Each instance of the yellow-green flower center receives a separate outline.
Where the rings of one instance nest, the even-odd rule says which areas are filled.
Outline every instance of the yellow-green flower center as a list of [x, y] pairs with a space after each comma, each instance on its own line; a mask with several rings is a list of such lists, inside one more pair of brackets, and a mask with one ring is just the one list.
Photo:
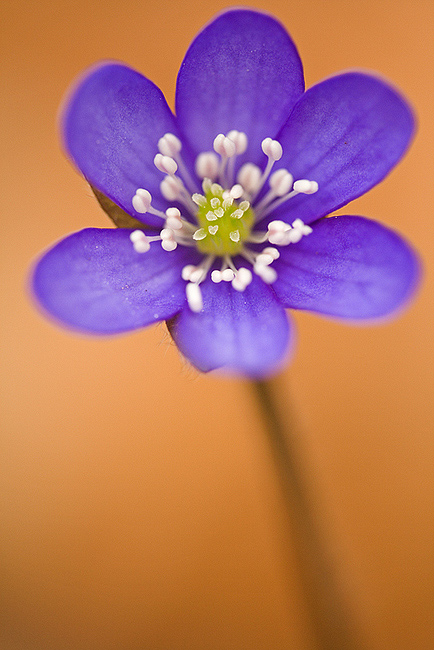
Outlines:
[[193, 237], [196, 241], [197, 249], [203, 254], [218, 256], [231, 256], [236, 255], [243, 249], [243, 243], [250, 234], [255, 220], [254, 213], [248, 201], [237, 202], [233, 197], [215, 182], [203, 195], [195, 195], [194, 199], [198, 206], [196, 217], [199, 227]]

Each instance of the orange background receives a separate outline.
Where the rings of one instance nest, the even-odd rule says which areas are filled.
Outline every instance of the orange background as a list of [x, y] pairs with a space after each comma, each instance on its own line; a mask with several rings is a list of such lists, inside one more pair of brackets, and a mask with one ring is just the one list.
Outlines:
[[[3, 371], [1, 484], [3, 580], [1, 650], [259, 650], [276, 649], [313, 650], [296, 563], [286, 568], [282, 505], [266, 443], [248, 385], [239, 380], [199, 375], [182, 361], [162, 326], [113, 339], [89, 339], [57, 329], [37, 312], [26, 294], [28, 269], [37, 253], [72, 230], [109, 223], [84, 183], [59, 150], [55, 116], [66, 87], [83, 68], [104, 57], [124, 60], [157, 82], [173, 105], [175, 75], [187, 46], [199, 28], [226, 3], [194, 0], [149, 4], [137, 0], [7, 1], [3, 5], [1, 67], [6, 75], [2, 108], [6, 150], [1, 159], [4, 317], [2, 325]], [[420, 131], [410, 153], [384, 183], [354, 203], [348, 212], [377, 218], [400, 231], [421, 251], [426, 275], [417, 300], [399, 320], [374, 328], [351, 327], [307, 314], [295, 314], [300, 338], [294, 362], [275, 383], [285, 408], [296, 407], [307, 484], [340, 579], [349, 597], [361, 639], [368, 650], [429, 650], [434, 632], [429, 622], [432, 584], [433, 426], [433, 215], [432, 8], [430, 0], [369, 0], [355, 4], [342, 0], [278, 0], [256, 3], [277, 15], [293, 36], [304, 61], [308, 86], [335, 72], [353, 66], [378, 70], [403, 90], [417, 110]]]

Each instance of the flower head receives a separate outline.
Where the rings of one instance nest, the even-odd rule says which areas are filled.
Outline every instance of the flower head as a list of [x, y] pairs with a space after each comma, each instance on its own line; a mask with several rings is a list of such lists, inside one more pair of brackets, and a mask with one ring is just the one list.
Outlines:
[[70, 156], [92, 186], [130, 216], [140, 227], [82, 230], [57, 243], [38, 263], [34, 275], [34, 292], [45, 309], [69, 327], [97, 334], [114, 334], [165, 320], [179, 349], [201, 371], [224, 367], [252, 377], [266, 376], [280, 367], [291, 346], [292, 328], [284, 308], [304, 309], [352, 320], [375, 319], [393, 312], [411, 295], [417, 280], [417, 260], [407, 244], [391, 230], [360, 216], [325, 217], [361, 194], [384, 178], [406, 150], [413, 131], [412, 113], [403, 98], [379, 77], [352, 71], [329, 78], [304, 92], [303, 71], [298, 53], [287, 32], [273, 17], [250, 9], [234, 8], [221, 13], [198, 34], [186, 54], [177, 79], [175, 118], [158, 88], [141, 74], [119, 63], [103, 63], [85, 73], [72, 92], [63, 116], [65, 146]]

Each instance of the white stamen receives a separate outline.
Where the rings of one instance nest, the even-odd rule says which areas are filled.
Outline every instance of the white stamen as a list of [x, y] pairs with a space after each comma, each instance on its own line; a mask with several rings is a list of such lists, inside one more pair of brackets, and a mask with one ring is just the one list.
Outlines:
[[224, 215], [224, 209], [221, 207], [219, 207], [214, 210], [214, 214], [218, 217], [216, 218], [222, 218]]
[[293, 176], [285, 169], [280, 169], [271, 174], [269, 181], [269, 184], [272, 189], [275, 196], [282, 196], [287, 193], [292, 188], [293, 182]]
[[239, 204], [239, 208], [244, 212], [250, 208], [250, 202], [246, 200], [244, 201], [243, 201]]
[[276, 140], [271, 139], [273, 138], [268, 137], [263, 140], [261, 144], [262, 150], [268, 157], [274, 161], [279, 161], [283, 154], [283, 150], [281, 144]]
[[261, 177], [261, 169], [257, 166], [251, 163], [245, 163], [240, 169], [237, 176], [237, 179], [239, 183], [244, 189], [248, 194], [253, 194], [256, 190], [259, 184]]
[[143, 253], [147, 252], [150, 248], [150, 243], [147, 237], [143, 231], [139, 230], [134, 230], [130, 235], [130, 239], [133, 244], [134, 250], [139, 253]]
[[182, 268], [181, 275], [182, 279], [186, 281], [190, 280], [191, 275], [193, 271], [197, 268], [193, 265], [187, 265]]
[[[305, 179], [301, 179], [294, 182], [293, 187], [294, 191], [299, 193], [310, 194], [315, 192], [318, 188], [318, 184], [313, 185], [312, 181]], [[316, 190], [315, 188], [316, 185]]]
[[215, 235], [217, 233], [219, 226], [217, 225], [213, 225], [215, 226], [208, 226], [208, 230], [211, 235]]
[[160, 184], [160, 189], [163, 196], [166, 200], [171, 201], [178, 200], [182, 190], [182, 181], [176, 177], [166, 176]]
[[230, 215], [234, 218], [235, 218], [239, 219], [242, 218], [244, 213], [243, 212], [241, 209], [237, 209]]
[[189, 282], [186, 287], [186, 295], [188, 304], [191, 310], [196, 313], [200, 312], [203, 308], [203, 302], [201, 289], [197, 283]]
[[236, 150], [236, 154], [239, 155], [246, 151], [248, 142], [246, 134], [244, 132], [240, 132], [235, 130], [231, 130], [227, 135], [227, 136], [235, 145]]
[[217, 220], [218, 217], [216, 213], [211, 211], [208, 211], [206, 214], [206, 219], [209, 221], [213, 221]]
[[174, 231], [170, 228], [163, 228], [160, 233], [161, 241], [161, 245], [164, 250], [169, 251], [174, 251], [177, 247], [177, 243], [174, 237]]
[[191, 282], [198, 283], [202, 280], [204, 273], [204, 269], [200, 266], [194, 268], [190, 275], [189, 279]]
[[177, 172], [178, 166], [175, 160], [169, 156], [158, 153], [154, 158], [154, 163], [158, 170], [166, 174], [173, 175]]
[[235, 275], [234, 271], [232, 269], [228, 268], [226, 269], [225, 269], [221, 272], [222, 280], [226, 282], [230, 282], [234, 279]]
[[259, 264], [254, 264], [254, 272], [261, 277], [262, 280], [267, 284], [271, 284], [276, 281], [277, 277], [276, 270], [271, 267], [267, 265]]
[[177, 247], [177, 243], [175, 240], [169, 239], [164, 239], [166, 240], [162, 240], [161, 245], [164, 250], [168, 252], [170, 252], [176, 249]]
[[283, 246], [283, 245], [287, 245], [290, 241], [288, 238], [288, 233], [291, 229], [290, 225], [280, 220], [275, 220], [269, 223], [268, 228], [267, 238], [270, 243]]
[[222, 205], [223, 210], [226, 210], [233, 205], [233, 203], [234, 199], [230, 196], [228, 196], [224, 198]]
[[212, 282], [216, 283], [216, 284], [221, 282], [222, 280], [222, 275], [221, 271], [217, 270], [213, 270], [211, 274], [211, 278]]
[[180, 212], [176, 207], [171, 207], [166, 210], [166, 217], [167, 215], [166, 223], [166, 227], [167, 227], [173, 230], [181, 230], [183, 226]]
[[225, 153], [224, 142], [225, 138], [224, 134], [220, 133], [215, 138], [213, 142], [213, 148], [216, 153], [222, 156], [226, 154]]
[[203, 152], [196, 157], [195, 168], [196, 172], [199, 178], [207, 178], [213, 180], [217, 178], [219, 170], [219, 160], [217, 155], [213, 152]]
[[240, 234], [239, 230], [237, 230], [229, 233], [229, 237], [232, 241], [236, 243], [240, 241]]
[[242, 266], [237, 272], [234, 279], [232, 281], [232, 287], [238, 291], [243, 292], [248, 285], [252, 282], [252, 274], [250, 270]]
[[267, 266], [271, 264], [274, 260], [274, 257], [266, 253], [262, 252], [256, 256], [255, 264]]
[[280, 253], [277, 248], [271, 247], [267, 247], [262, 250], [262, 254], [266, 254], [271, 256], [273, 259], [274, 260], [278, 259], [280, 257]]
[[221, 205], [221, 202], [219, 198], [217, 197], [215, 197], [211, 199], [210, 202], [212, 208], [215, 209]]
[[135, 210], [141, 214], [145, 214], [149, 210], [152, 200], [151, 194], [145, 189], [139, 188], [134, 196], [132, 200], [132, 204]]
[[174, 134], [170, 133], [166, 133], [163, 137], [158, 140], [158, 148], [161, 154], [165, 156], [174, 157], [181, 151], [182, 146], [181, 142]]

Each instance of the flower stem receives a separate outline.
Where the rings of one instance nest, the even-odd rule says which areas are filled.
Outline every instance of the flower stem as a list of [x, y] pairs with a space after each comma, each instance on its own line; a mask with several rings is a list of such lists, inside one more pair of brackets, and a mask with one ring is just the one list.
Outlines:
[[286, 513], [293, 535], [293, 548], [304, 594], [305, 603], [311, 622], [316, 650], [356, 650], [359, 646], [355, 639], [355, 632], [352, 626], [347, 604], [339, 587], [333, 567], [320, 535], [305, 487], [296, 447], [296, 440], [293, 427], [285, 414], [285, 419], [281, 419], [273, 394], [273, 381], [253, 381], [252, 386], [261, 409], [273, 458], [286, 508]]

